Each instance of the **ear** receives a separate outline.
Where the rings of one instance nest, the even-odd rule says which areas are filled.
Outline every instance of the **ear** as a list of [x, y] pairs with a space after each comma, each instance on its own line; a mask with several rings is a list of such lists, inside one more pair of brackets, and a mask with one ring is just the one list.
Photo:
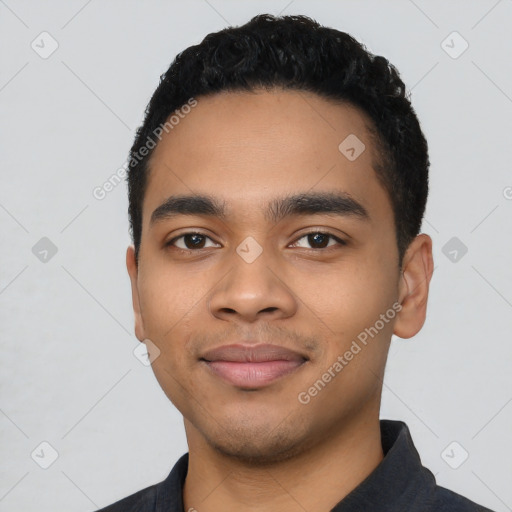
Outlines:
[[433, 272], [432, 240], [430, 236], [425, 234], [420, 234], [410, 244], [404, 256], [399, 285], [399, 301], [402, 307], [397, 316], [393, 333], [402, 338], [411, 338], [420, 331], [425, 321], [430, 280]]
[[131, 283], [132, 297], [132, 301], [135, 320], [135, 335], [140, 342], [146, 339], [142, 316], [140, 306], [138, 286], [138, 270], [135, 258], [135, 250], [133, 245], [131, 245], [127, 248], [126, 257], [126, 264]]

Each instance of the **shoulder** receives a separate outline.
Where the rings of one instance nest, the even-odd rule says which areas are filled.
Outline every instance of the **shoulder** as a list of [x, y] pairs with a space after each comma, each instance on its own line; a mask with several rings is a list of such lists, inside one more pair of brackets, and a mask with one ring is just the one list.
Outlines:
[[107, 506], [96, 511], [97, 512], [165, 512], [171, 510], [183, 510], [182, 497], [182, 489], [188, 469], [188, 452], [178, 460], [166, 478], [162, 481], [145, 488]]
[[440, 486], [436, 486], [433, 497], [432, 510], [436, 510], [436, 512], [494, 512], [489, 509], [472, 501], [467, 498], [448, 489]]
[[139, 491], [118, 501], [96, 511], [97, 512], [151, 512], [155, 510], [156, 502], [156, 492], [158, 484], [155, 484]]

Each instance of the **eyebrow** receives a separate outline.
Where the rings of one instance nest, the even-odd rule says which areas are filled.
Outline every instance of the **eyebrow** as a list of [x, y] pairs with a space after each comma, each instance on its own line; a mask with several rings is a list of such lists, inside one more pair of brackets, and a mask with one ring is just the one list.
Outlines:
[[[303, 215], [322, 214], [332, 214], [345, 217], [350, 216], [365, 221], [370, 221], [370, 215], [365, 207], [346, 193], [318, 192], [304, 193], [272, 199], [264, 211], [265, 218], [270, 221], [276, 223], [287, 217]], [[171, 196], [155, 209], [151, 215], [150, 226], [160, 221], [172, 218], [179, 215], [195, 215], [215, 217], [225, 220], [226, 216], [225, 203], [207, 195], [182, 195], [178, 196]]]
[[205, 195], [186, 195], [182, 196], [171, 196], [167, 199], [153, 211], [150, 221], [150, 226], [160, 221], [172, 218], [178, 215], [191, 215], [214, 216], [221, 218], [225, 218], [225, 211], [223, 203], [218, 202], [216, 199]]
[[291, 216], [318, 214], [333, 214], [339, 216], [352, 216], [366, 221], [370, 220], [370, 215], [365, 207], [346, 193], [322, 192], [315, 192], [311, 193], [304, 193], [285, 197], [272, 200], [267, 207], [265, 214], [266, 218], [276, 223], [285, 218]]

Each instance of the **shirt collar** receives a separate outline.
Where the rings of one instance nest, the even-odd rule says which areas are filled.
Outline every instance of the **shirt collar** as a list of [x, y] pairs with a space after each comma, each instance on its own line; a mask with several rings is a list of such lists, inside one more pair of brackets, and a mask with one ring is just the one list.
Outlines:
[[419, 510], [424, 508], [419, 505], [428, 502], [435, 491], [436, 483], [434, 475], [426, 468], [422, 466], [421, 460], [412, 440], [409, 429], [404, 422], [392, 420], [380, 420], [381, 439], [384, 457], [374, 471], [333, 508], [331, 512], [358, 512], [365, 509], [372, 510], [379, 503], [379, 512], [395, 512], [399, 510]]
[[[377, 503], [381, 512], [394, 512], [398, 510], [415, 510], [422, 503], [428, 502], [430, 496], [434, 493], [436, 484], [433, 474], [421, 464], [420, 457], [414, 445], [407, 425], [403, 421], [389, 420], [380, 420], [381, 438], [384, 458], [368, 477], [364, 480], [333, 508], [331, 512], [359, 512], [366, 509], [371, 511]], [[188, 467], [188, 452], [179, 459], [166, 479], [157, 486], [156, 511], [184, 512], [182, 492]]]

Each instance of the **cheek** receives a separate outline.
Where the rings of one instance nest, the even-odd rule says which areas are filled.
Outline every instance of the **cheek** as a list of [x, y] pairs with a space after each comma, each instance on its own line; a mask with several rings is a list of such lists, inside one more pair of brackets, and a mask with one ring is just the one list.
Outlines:
[[[363, 256], [352, 261], [348, 261], [328, 273], [323, 273], [321, 278], [313, 280], [306, 280], [298, 287], [305, 302], [316, 314], [317, 319], [327, 326], [337, 341], [333, 349], [339, 352], [362, 332], [371, 327], [380, 319], [380, 315], [389, 311], [397, 297], [398, 277], [398, 272], [394, 272], [387, 258], [379, 258], [375, 255]], [[383, 326], [379, 321], [379, 336], [385, 336], [392, 332], [392, 319], [390, 314]]]
[[185, 277], [183, 271], [164, 269], [158, 269], [155, 264], [150, 273], [141, 274], [139, 289], [142, 315], [146, 335], [158, 348], [160, 352], [158, 357], [152, 362], [152, 369], [159, 384], [169, 399], [180, 411], [190, 399], [190, 393], [194, 391], [194, 385], [191, 381], [191, 359], [187, 351], [187, 341], [192, 333], [198, 330], [198, 325], [194, 318], [200, 308], [204, 308], [203, 298], [205, 293], [199, 285], [199, 277]]
[[140, 273], [139, 290], [143, 320], [147, 331], [157, 338], [165, 338], [186, 325], [189, 316], [193, 315], [195, 311], [203, 305], [202, 299], [207, 288], [204, 277], [201, 279], [201, 272], [185, 272], [178, 267], [171, 268], [171, 265], [163, 266], [154, 265], [149, 272]]

